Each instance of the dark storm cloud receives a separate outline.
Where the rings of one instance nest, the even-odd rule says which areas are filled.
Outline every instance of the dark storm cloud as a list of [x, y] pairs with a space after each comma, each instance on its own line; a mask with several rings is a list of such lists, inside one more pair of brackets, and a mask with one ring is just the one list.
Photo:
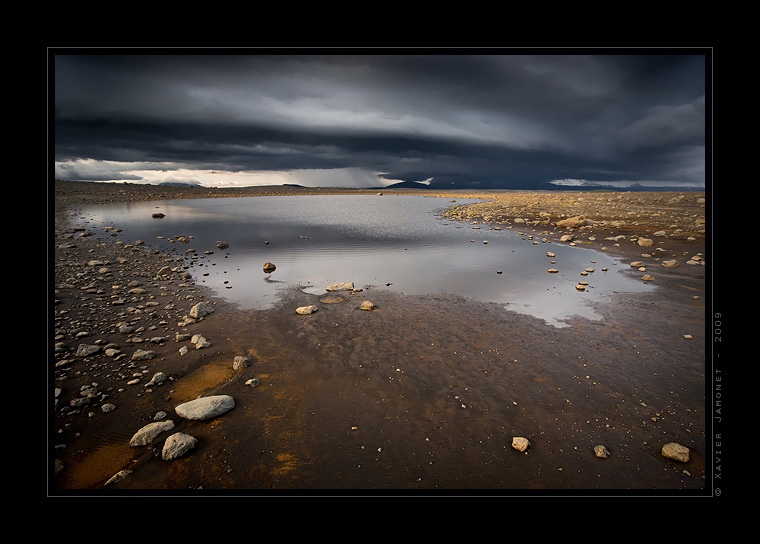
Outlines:
[[419, 181], [432, 178], [432, 184], [489, 187], [528, 187], [558, 179], [615, 180], [648, 180], [704, 183], [706, 70], [704, 53], [700, 54], [590, 55], [442, 55], [188, 55], [55, 55], [55, 160], [62, 162], [83, 159], [146, 163], [231, 171], [357, 168], [385, 174], [386, 178]]

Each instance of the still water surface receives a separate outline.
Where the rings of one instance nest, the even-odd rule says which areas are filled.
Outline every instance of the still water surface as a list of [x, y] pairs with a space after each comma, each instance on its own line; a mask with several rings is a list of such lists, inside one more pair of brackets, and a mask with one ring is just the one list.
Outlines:
[[[275, 304], [280, 287], [297, 285], [309, 293], [322, 294], [328, 284], [338, 281], [354, 282], [355, 287], [389, 289], [412, 295], [449, 293], [507, 305], [510, 309], [542, 318], [554, 326], [565, 326], [564, 321], [574, 315], [598, 319], [588, 301], [608, 297], [618, 292], [639, 292], [655, 288], [628, 277], [617, 260], [590, 249], [558, 243], [543, 243], [513, 229], [494, 230], [485, 225], [475, 225], [443, 219], [439, 213], [448, 207], [475, 201], [457, 199], [455, 204], [446, 199], [417, 196], [341, 196], [299, 196], [198, 199], [113, 204], [84, 207], [75, 222], [103, 238], [112, 237], [106, 226], [121, 229], [116, 238], [128, 244], [141, 239], [145, 244], [181, 258], [197, 282], [213, 289], [218, 295], [246, 309], [263, 309]], [[261, 268], [266, 261], [276, 264], [276, 270], [268, 275]], [[575, 290], [579, 279], [590, 282], [585, 293]], [[189, 243], [177, 243], [175, 237], [192, 236]], [[221, 250], [216, 247], [217, 241], [228, 242], [229, 248]], [[584, 277], [580, 273], [590, 266], [595, 270]], [[151, 218], [158, 211], [165, 215], [160, 219]], [[547, 273], [548, 268], [558, 269], [558, 273]]]

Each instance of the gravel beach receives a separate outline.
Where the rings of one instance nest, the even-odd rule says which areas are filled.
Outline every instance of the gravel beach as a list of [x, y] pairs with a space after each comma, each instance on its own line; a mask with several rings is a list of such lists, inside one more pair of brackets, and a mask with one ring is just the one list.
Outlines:
[[[217, 298], [178, 269], [175, 259], [144, 246], [99, 240], [68, 226], [82, 206], [106, 202], [299, 194], [374, 194], [380, 191], [262, 187], [219, 189], [104, 183], [58, 182], [50, 188], [49, 257], [48, 429], [50, 495], [335, 495], [705, 494], [709, 458], [707, 432], [706, 278], [711, 265], [705, 252], [705, 194], [692, 192], [449, 192], [397, 190], [396, 194], [423, 194], [444, 199], [482, 198], [488, 201], [450, 209], [449, 219], [518, 230], [551, 244], [578, 244], [620, 257], [631, 268], [623, 273], [658, 286], [650, 293], [620, 295], [595, 307], [602, 320], [577, 319], [561, 329], [495, 304], [472, 301], [456, 295], [412, 296], [381, 289], [315, 294], [286, 289], [273, 309], [243, 311]], [[223, 397], [226, 412], [203, 419], [189, 419], [176, 407], [199, 397]], [[164, 428], [145, 445], [129, 445], [138, 431], [161, 421]], [[669, 458], [670, 443], [687, 448], [688, 458]], [[305, 316], [294, 311], [312, 304], [320, 309]], [[360, 309], [365, 299], [373, 302], [373, 310]]]

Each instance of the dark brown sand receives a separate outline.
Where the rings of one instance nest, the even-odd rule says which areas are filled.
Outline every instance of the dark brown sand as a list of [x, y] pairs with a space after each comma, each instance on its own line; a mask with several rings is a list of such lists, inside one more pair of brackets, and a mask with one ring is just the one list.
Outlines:
[[[568, 230], [550, 226], [558, 218], [580, 215], [596, 220], [596, 227], [572, 231], [581, 243], [624, 257], [625, 262], [644, 260], [658, 288], [649, 294], [627, 294], [597, 305], [601, 320], [578, 319], [561, 329], [495, 304], [476, 302], [457, 296], [409, 296], [374, 287], [359, 293], [338, 293], [340, 300], [320, 301], [325, 296], [286, 290], [276, 308], [242, 312], [188, 281], [156, 277], [167, 257], [71, 234], [64, 225], [77, 206], [100, 202], [307, 192], [296, 188], [251, 188], [236, 191], [171, 189], [150, 186], [59, 182], [55, 189], [55, 219], [50, 240], [54, 279], [50, 294], [51, 340], [48, 370], [50, 386], [62, 389], [49, 415], [50, 494], [149, 494], [443, 494], [706, 494], [710, 459], [706, 434], [706, 273], [711, 265], [688, 265], [686, 260], [705, 251], [703, 193], [498, 193], [480, 214], [507, 226], [516, 217], [529, 218], [519, 229], [556, 240]], [[176, 404], [208, 394], [229, 394], [236, 400], [233, 410], [210, 421], [186, 421], [173, 413]], [[128, 439], [162, 409], [176, 426], [149, 446], [130, 448]], [[161, 460], [162, 441], [176, 430], [196, 437], [199, 445], [182, 459]], [[118, 360], [100, 353], [85, 358], [74, 355], [79, 344], [115, 342], [128, 357]], [[213, 345], [180, 356], [175, 332], [202, 333]], [[202, 300], [214, 301], [216, 311], [191, 326], [177, 326], [192, 305]], [[82, 385], [94, 383], [105, 396], [78, 410], [69, 407]], [[156, 329], [140, 334], [142, 344], [115, 329], [117, 322], [134, 319]], [[662, 457], [661, 447], [672, 441], [690, 448], [688, 463]], [[158, 357], [130, 365], [135, 349], [154, 349]], [[146, 293], [130, 296], [122, 285], [139, 276]], [[173, 380], [148, 389], [144, 384], [159, 370]], [[252, 364], [237, 372], [231, 367], [235, 355], [249, 355]], [[515, 435], [529, 438], [530, 448], [521, 453], [510, 446]], [[295, 307], [316, 304], [320, 310], [311, 316], [296, 315]], [[630, 240], [637, 235], [652, 237], [655, 246], [643, 248]], [[123, 469], [132, 471], [125, 479], [104, 487], [105, 481]], [[611, 454], [603, 460], [593, 454], [595, 445], [604, 444]], [[96, 273], [87, 261], [108, 261], [107, 269]], [[371, 300], [377, 308], [370, 312], [359, 310], [362, 300]], [[126, 298], [124, 305], [111, 305], [116, 291]], [[674, 269], [660, 266], [668, 258], [680, 262]], [[433, 195], [454, 199], [473, 194], [451, 193]], [[140, 384], [126, 385], [135, 373], [142, 373]], [[618, 245], [603, 238], [625, 233]], [[152, 336], [167, 336], [162, 344], [148, 342]], [[245, 381], [257, 377], [259, 387], [246, 386]], [[103, 414], [104, 402], [118, 407]], [[664, 228], [669, 236], [651, 236]], [[63, 469], [53, 472], [55, 459]]]

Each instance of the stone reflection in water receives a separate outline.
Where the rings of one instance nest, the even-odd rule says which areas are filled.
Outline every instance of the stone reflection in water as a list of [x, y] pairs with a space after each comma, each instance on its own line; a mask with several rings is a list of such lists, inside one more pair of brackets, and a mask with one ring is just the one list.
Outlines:
[[[83, 209], [81, 222], [103, 237], [102, 226], [120, 227], [119, 239], [127, 242], [139, 240], [180, 257], [198, 282], [245, 309], [265, 309], [276, 303], [279, 287], [297, 285], [314, 294], [324, 294], [324, 287], [336, 281], [353, 281], [357, 287], [370, 286], [416, 295], [450, 292], [483, 301], [503, 303], [513, 310], [537, 316], [558, 327], [570, 316], [597, 317], [587, 302], [619, 292], [634, 292], [655, 288], [632, 280], [619, 271], [618, 262], [602, 253], [559, 243], [537, 243], [509, 229], [490, 230], [484, 225], [477, 231], [467, 224], [437, 220], [436, 213], [450, 205], [447, 200], [417, 196], [351, 196], [339, 195], [203, 199], [103, 205]], [[576, 289], [579, 279], [589, 282], [583, 293]], [[172, 242], [180, 235], [190, 238], [185, 245]], [[590, 267], [595, 270], [584, 277], [580, 273]], [[152, 219], [153, 213], [164, 213], [162, 219]], [[226, 242], [223, 251], [216, 246], [219, 240]], [[473, 201], [459, 199], [457, 206]]]

